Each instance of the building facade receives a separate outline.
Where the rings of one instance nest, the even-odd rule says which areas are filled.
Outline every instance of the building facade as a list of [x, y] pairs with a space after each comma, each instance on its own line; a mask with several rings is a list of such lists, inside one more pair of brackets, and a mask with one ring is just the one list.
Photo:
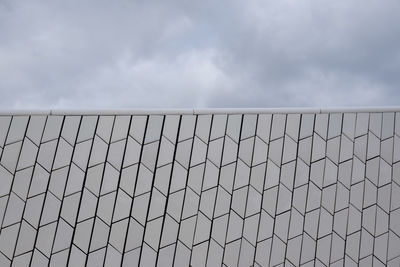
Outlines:
[[395, 108], [377, 109], [229, 110], [135, 111], [27, 111], [3, 112], [0, 117], [0, 266], [290, 266], [400, 266], [400, 110]]

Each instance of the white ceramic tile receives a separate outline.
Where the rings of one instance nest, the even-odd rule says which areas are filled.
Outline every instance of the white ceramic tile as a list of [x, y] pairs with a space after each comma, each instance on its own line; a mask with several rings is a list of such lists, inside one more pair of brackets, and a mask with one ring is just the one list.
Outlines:
[[194, 238], [194, 245], [201, 243], [205, 241], [209, 238], [210, 234], [211, 226], [211, 220], [209, 219], [201, 213], [199, 213], [197, 217], [197, 221], [195, 233]]
[[335, 137], [340, 135], [342, 127], [342, 122], [343, 114], [341, 113], [331, 113], [329, 116], [328, 136], [328, 139]]
[[284, 140], [283, 159], [283, 164], [296, 159], [297, 153], [297, 143], [292, 139], [288, 136], [285, 136]]
[[156, 189], [154, 188], [153, 188], [151, 200], [149, 209], [148, 220], [152, 220], [163, 215], [164, 214], [164, 210], [166, 199], [166, 197]]
[[340, 149], [340, 162], [342, 162], [351, 159], [353, 156], [353, 147], [354, 145], [352, 141], [344, 135], [343, 134], [341, 138]]
[[141, 225], [135, 220], [130, 218], [128, 230], [126, 238], [126, 244], [125, 251], [129, 251], [139, 247], [139, 251], [142, 243], [143, 233], [144, 229], [142, 225]]
[[369, 122], [369, 113], [357, 113], [356, 121], [355, 136], [356, 137], [366, 134], [368, 130]]
[[179, 133], [178, 141], [181, 142], [179, 141], [185, 140], [189, 138], [192, 138], [194, 134], [196, 121], [196, 116], [190, 115], [183, 115], [181, 118], [180, 128]]
[[303, 161], [309, 165], [311, 160], [312, 146], [312, 138], [311, 136], [309, 137], [299, 141], [298, 150], [298, 155]]
[[300, 125], [300, 121], [301, 115], [299, 114], [288, 114], [287, 117], [286, 127], [285, 131], [293, 140], [297, 141], [299, 137]]
[[61, 201], [54, 196], [51, 192], [48, 192], [48, 193], [46, 197], [45, 202], [43, 209], [41, 218], [40, 225], [44, 225], [53, 222], [57, 221], [59, 212], [61, 205]]
[[175, 156], [175, 160], [181, 164], [186, 170], [187, 168], [188, 170], [190, 161], [191, 155], [195, 152], [192, 152], [193, 139], [189, 139], [178, 143]]
[[325, 140], [326, 140], [327, 136], [328, 128], [329, 114], [316, 114], [315, 119], [314, 131]]
[[62, 125], [63, 124], [64, 116], [50, 116], [52, 115], [48, 116], [42, 138], [42, 142], [46, 142], [57, 138], [60, 134]]
[[53, 223], [40, 227], [38, 233], [35, 247], [41, 251], [46, 257], [49, 257], [51, 253], [52, 244], [55, 237], [56, 226], [56, 222], [53, 222]]
[[196, 217], [194, 216], [189, 218], [188, 218], [181, 221], [179, 236], [179, 240], [188, 247], [191, 248], [192, 246], [195, 228], [196, 222]]
[[96, 207], [97, 199], [98, 198], [89, 191], [85, 189], [83, 192], [83, 194], [81, 204], [79, 210], [79, 212], [78, 221], [82, 221], [89, 218], [94, 216]]
[[10, 124], [6, 142], [5, 145], [12, 143], [22, 140], [24, 136], [26, 129], [28, 125], [29, 117], [27, 116], [13, 116]]
[[97, 123], [98, 119], [98, 116], [83, 116], [82, 119], [78, 135], [77, 140], [77, 142], [80, 142], [93, 138]]
[[279, 264], [284, 262], [285, 253], [286, 249], [286, 244], [281, 241], [280, 239], [275, 236], [273, 237], [271, 253], [270, 265], [275, 266]]
[[207, 149], [207, 145], [202, 141], [198, 138], [196, 137], [195, 136], [192, 150], [191, 161], [190, 165], [192, 166], [197, 165], [201, 163], [205, 162], [206, 158]]
[[234, 189], [236, 189], [248, 184], [249, 182], [250, 169], [243, 161], [239, 160], [238, 160], [236, 168], [236, 171], [234, 185]]
[[96, 130], [96, 135], [97, 135], [101, 138], [107, 143], [109, 143], [113, 129], [115, 118], [114, 116], [99, 116], [98, 123]]
[[250, 138], [243, 140], [240, 142], [239, 149], [239, 153], [238, 157], [249, 166], [251, 166], [252, 162], [253, 149], [254, 145], [254, 138]]
[[[172, 168], [172, 163], [167, 165], [166, 165], [157, 169], [154, 180], [154, 187], [155, 187], [166, 196], [168, 193], [170, 179]], [[127, 179], [129, 180], [132, 184], [135, 179], [134, 180], [135, 175], [131, 175], [131, 177]], [[129, 190], [126, 191], [129, 192]]]
[[370, 114], [369, 125], [369, 130], [373, 133], [379, 138], [381, 137], [382, 123], [382, 113], [372, 113]]
[[115, 119], [112, 132], [111, 141], [112, 142], [113, 142], [127, 138], [128, 130], [131, 118], [130, 116], [116, 116]]
[[260, 214], [256, 214], [256, 215], [249, 217], [248, 217], [244, 220], [243, 233], [243, 238], [244, 238], [248, 241], [249, 241], [252, 246], [256, 246], [257, 238], [258, 227], [260, 218]]
[[131, 197], [128, 195], [122, 190], [118, 190], [117, 198], [116, 200], [113, 218], [113, 222], [118, 221], [122, 219], [127, 218], [130, 214], [130, 208], [132, 201]]
[[119, 170], [121, 168], [122, 162], [124, 156], [124, 152], [125, 148], [126, 140], [122, 140], [110, 144], [109, 147], [109, 149], [107, 157], [107, 161], [115, 168]]
[[108, 245], [105, 259], [104, 266], [119, 266], [122, 258], [121, 254], [113, 247], [114, 246]]
[[257, 241], [259, 241], [272, 237], [274, 224], [274, 218], [272, 217], [267, 213], [263, 211], [261, 211], [261, 215], [260, 219], [259, 226]]
[[332, 161], [336, 164], [338, 164], [339, 160], [340, 147], [339, 142], [340, 144], [340, 136], [336, 136], [328, 140], [326, 144], [326, 156]]
[[354, 113], [344, 113], [343, 116], [342, 132], [349, 138], [353, 141], [354, 139], [355, 132], [356, 118], [356, 114]]
[[[222, 165], [226, 165], [233, 162], [237, 160], [238, 146], [238, 144], [233, 141], [230, 137], [226, 137], [224, 141], [223, 156], [222, 161]], [[210, 158], [214, 163], [218, 164], [220, 161], [220, 154], [215, 154], [217, 155], [212, 154], [213, 150], [209, 150], [208, 154], [208, 158]], [[210, 148], [212, 148], [211, 145]]]
[[272, 118], [272, 115], [270, 114], [259, 114], [258, 117], [257, 127], [257, 131], [256, 135], [261, 138], [264, 142], [268, 143], [269, 142], [270, 130]]
[[178, 133], [178, 129], [180, 122], [180, 116], [178, 115], [167, 115], [165, 118], [164, 126], [163, 129], [163, 133], [162, 133], [167, 139], [173, 143], [175, 143], [177, 138]]
[[237, 240], [237, 241], [227, 244], [226, 244], [224, 252], [224, 258], [223, 262], [227, 265], [225, 266], [238, 266], [238, 262], [240, 247], [240, 240]]
[[[79, 128], [81, 121], [81, 116], [66, 116], [64, 120], [63, 127], [61, 133], [61, 135], [69, 144], [74, 145], [78, 134]], [[31, 117], [31, 121], [32, 119], [34, 117]]]
[[5, 146], [3, 152], [0, 162], [10, 173], [14, 173], [16, 168], [22, 144], [22, 141], [18, 141], [20, 142], [13, 143]]
[[243, 123], [241, 133], [241, 139], [245, 139], [249, 137], [254, 136], [256, 133], [257, 115], [255, 114], [245, 114], [243, 117]]
[[211, 240], [210, 243], [209, 247], [209, 251], [212, 251], [212, 253], [208, 253], [207, 264], [207, 266], [217, 267], [222, 265], [223, 255], [223, 248], [220, 246], [213, 240]]
[[271, 134], [270, 139], [272, 140], [283, 137], [285, 128], [286, 120], [286, 115], [284, 114], [274, 114], [272, 119]]
[[0, 147], [3, 147], [9, 130], [10, 124], [12, 117], [10, 116], [0, 116]]
[[210, 135], [210, 131], [211, 125], [212, 116], [210, 115], [198, 115], [197, 117], [196, 132], [196, 136], [200, 138], [203, 142], [207, 143]]
[[[196, 193], [200, 195], [201, 193], [203, 181], [203, 178], [206, 164], [201, 164], [190, 168], [189, 173], [187, 184], [189, 187], [193, 189]], [[208, 161], [208, 164], [210, 167], [209, 163]], [[169, 178], [168, 176], [167, 179]]]
[[14, 177], [13, 176], [7, 169], [0, 165], [0, 182], [2, 186], [0, 188], [0, 196], [8, 195], [11, 189], [12, 182]]
[[180, 221], [180, 219], [182, 211], [184, 195], [185, 194], [184, 190], [182, 190], [175, 193], [170, 194], [169, 196], [169, 200], [168, 204], [167, 209], [168, 214], [177, 221]]
[[[163, 123], [164, 117], [162, 116], [152, 115], [151, 117], [150, 115], [147, 124], [147, 126], [145, 136], [144, 143], [148, 143], [153, 142], [160, 139]], [[134, 123], [133, 126], [134, 127], [135, 127]]]
[[241, 131], [242, 119], [242, 115], [238, 115], [234, 114], [236, 115], [229, 115], [228, 118], [227, 126], [226, 131], [226, 135], [228, 135], [234, 142], [238, 143]]
[[225, 245], [226, 235], [226, 230], [228, 226], [228, 213], [227, 215], [221, 216], [213, 220], [212, 234], [211, 235], [214, 240], [220, 245], [223, 246]]
[[301, 118], [300, 135], [300, 139], [311, 136], [313, 132], [314, 126], [315, 115], [313, 114], [302, 114]]
[[2, 253], [9, 258], [12, 258], [17, 240], [17, 237], [19, 228], [19, 224], [15, 224], [13, 225], [2, 229], [2, 230], [0, 238], [0, 252]]
[[[223, 148], [224, 140], [223, 138], [219, 138], [219, 139], [211, 141], [209, 144], [208, 149], [207, 158], [211, 161], [216, 165], [219, 166], [221, 163], [221, 157]], [[228, 138], [224, 139], [226, 140], [230, 139]], [[229, 155], [231, 158], [230, 154]]]
[[269, 147], [269, 152], [268, 156], [270, 160], [272, 160], [275, 164], [279, 166], [281, 164], [282, 158], [283, 142], [283, 138], [280, 138], [270, 142]]
[[25, 203], [15, 194], [11, 193], [9, 198], [7, 207], [2, 225], [2, 227], [6, 227], [12, 224], [14, 224], [20, 221], [22, 217]]
[[287, 242], [288, 235], [289, 229], [290, 216], [290, 212], [289, 211], [278, 215], [275, 219], [275, 223], [274, 234], [281, 240], [285, 243]]
[[[202, 190], [206, 190], [213, 187], [217, 186], [219, 177], [219, 170], [214, 164], [209, 161], [207, 161], [204, 175]], [[234, 178], [232, 177], [231, 177], [232, 179]]]
[[272, 239], [267, 239], [257, 244], [256, 252], [256, 256], [255, 258], [256, 262], [260, 264], [262, 266], [268, 266], [269, 264], [269, 259], [271, 247]]
[[133, 137], [135, 140], [141, 144], [144, 142], [144, 137], [146, 128], [147, 120], [148, 122], [148, 117], [146, 116], [134, 116], [132, 117], [131, 126], [129, 130], [129, 135]]
[[217, 187], [215, 187], [213, 188], [202, 192], [199, 209], [202, 213], [210, 219], [213, 217], [214, 210], [215, 206], [214, 204], [216, 200]]
[[52, 253], [61, 251], [62, 250], [69, 248], [73, 233], [74, 229], [69, 225], [64, 220], [60, 219], [56, 233], [52, 250]]
[[312, 157], [311, 159], [313, 162], [321, 159], [324, 157], [325, 157], [326, 151], [326, 141], [318, 135], [316, 134], [314, 134], [313, 140], [312, 153]]
[[102, 182], [101, 188], [100, 195], [103, 195], [114, 191], [117, 189], [119, 177], [119, 172], [113, 167], [108, 163], [106, 163], [105, 166]]
[[167, 215], [165, 217], [163, 228], [164, 226], [161, 239], [161, 246], [163, 247], [167, 245], [173, 244], [177, 239], [179, 227], [179, 225], [171, 216]]
[[106, 195], [102, 196], [99, 198], [97, 214], [96, 215], [109, 225], [111, 224], [114, 205], [114, 204], [116, 197], [116, 192], [114, 192]]
[[226, 127], [227, 115], [213, 115], [213, 116], [210, 139], [213, 140], [221, 137], [224, 136]]

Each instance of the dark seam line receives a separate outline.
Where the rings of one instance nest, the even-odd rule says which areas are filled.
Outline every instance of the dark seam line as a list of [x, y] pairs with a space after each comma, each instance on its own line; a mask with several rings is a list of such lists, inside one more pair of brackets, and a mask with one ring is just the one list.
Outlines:
[[[233, 241], [227, 243], [229, 229], [230, 223], [230, 217], [231, 213], [235, 212], [232, 208], [233, 197], [235, 189], [235, 183], [237, 176], [236, 177], [237, 171], [238, 163], [240, 147], [242, 130], [243, 124], [243, 114], [241, 114], [241, 120], [239, 132], [239, 136], [237, 145], [236, 154], [236, 161], [234, 161], [235, 165], [235, 169], [233, 179], [232, 188], [232, 192], [230, 200], [228, 217], [227, 220], [227, 224], [225, 236], [225, 243], [223, 249], [223, 261], [224, 263], [225, 254], [226, 256], [225, 251], [227, 244], [235, 242], [232, 240]], [[225, 128], [224, 144], [225, 144], [227, 129], [230, 116], [228, 116], [227, 119], [226, 130]], [[238, 254], [236, 259], [238, 264], [238, 258], [239, 260]], [[222, 153], [224, 152], [222, 149]]]
[[[204, 168], [203, 172], [202, 179], [200, 187], [200, 195], [199, 195], [187, 185], [198, 197], [199, 199], [197, 205], [197, 214], [195, 214], [196, 218], [195, 217], [195, 222], [193, 232], [193, 236], [192, 247], [191, 252], [189, 258], [189, 263], [193, 262], [192, 261], [193, 249], [195, 245], [194, 244], [196, 235], [197, 227], [198, 215], [201, 211], [200, 210], [201, 197], [203, 193], [203, 188], [207, 162], [208, 145], [207, 144], [206, 155], [206, 160], [204, 164]], [[190, 173], [190, 172], [193, 168], [193, 166], [190, 166], [188, 174]], [[194, 140], [194, 136], [193, 139], [192, 153], [193, 155]], [[209, 136], [211, 136], [211, 123], [210, 126]], [[206, 255], [205, 259], [207, 262], [207, 252]], [[197, 117], [196, 119], [196, 128], [197, 126]], [[189, 181], [189, 174], [188, 176], [188, 183]], [[207, 218], [208, 218], [205, 214], [203, 215]], [[208, 239], [204, 240], [207, 241], [207, 240]], [[195, 137], [195, 132], [194, 135]]]
[[[186, 174], [186, 178], [184, 190], [184, 194], [182, 204], [180, 215], [180, 219], [178, 225], [176, 241], [176, 244], [174, 249], [173, 258], [173, 266], [175, 265], [176, 255], [179, 242], [185, 245], [184, 243], [179, 240], [179, 236], [182, 222], [183, 213], [185, 205], [186, 194], [188, 185], [189, 175], [189, 170], [186, 170], [185, 168]], [[190, 169], [190, 164], [192, 157], [192, 153], [194, 142], [194, 140], [193, 140], [189, 157], [189, 168], [187, 169]], [[194, 129], [193, 130], [193, 135], [196, 131], [197, 127], [197, 119], [198, 119], [197, 115], [192, 115], [195, 116], [196, 116], [195, 121]], [[176, 143], [176, 147], [177, 146], [183, 141]], [[179, 163], [178, 160], [177, 163]], [[179, 135], [180, 131], [178, 134]], [[171, 178], [172, 180], [172, 175]], [[190, 260], [189, 263], [190, 265]]]
[[[15, 168], [14, 173], [12, 173], [13, 178], [10, 187], [5, 207], [2, 221], [0, 226], [0, 236], [4, 229], [3, 227], [4, 221], [6, 218], [7, 209], [8, 211], [11, 195], [12, 192], [16, 195], [12, 190], [14, 185], [15, 177], [17, 170], [18, 164], [21, 156], [25, 138], [28, 128], [30, 120], [30, 116], [29, 115], [28, 119], [24, 132], [24, 134], [22, 138], [22, 140], [16, 142], [22, 142], [21, 145], [18, 155], [17, 162]], [[19, 235], [21, 228], [23, 217], [23, 212], [21, 215], [21, 221], [16, 238], [13, 252], [13, 256], [15, 255], [16, 247], [17, 249]], [[11, 119], [7, 134], [7, 138], [5, 139], [5, 145], [7, 142], [7, 141], [10, 129], [12, 124], [12, 120]], [[3, 146], [5, 147], [4, 148], [9, 145], [11, 144], [8, 144]], [[7, 168], [3, 167], [4, 169], [9, 170]], [[13, 261], [13, 258], [11, 258], [10, 261]], [[2, 253], [7, 259], [8, 257], [6, 256]], [[24, 210], [25, 208], [25, 202], [24, 204]], [[12, 119], [15, 117], [13, 115]]]
[[[44, 197], [43, 199], [42, 206], [38, 222], [38, 224], [35, 235], [34, 247], [32, 251], [32, 256], [30, 260], [30, 265], [29, 263], [30, 267], [35, 254], [35, 248], [37, 251], [41, 251], [36, 248], [36, 246], [38, 237], [40, 230], [41, 227], [43, 227], [41, 224], [44, 208], [46, 204], [46, 200], [49, 188], [50, 182], [51, 177], [52, 179], [52, 172], [56, 156], [58, 152], [58, 148], [61, 132], [62, 129], [64, 124], [65, 118], [65, 116], [62, 116], [62, 121], [57, 137], [56, 142], [57, 142], [53, 156], [52, 162], [49, 175], [47, 182], [46, 189], [43, 193], [44, 193]], [[47, 123], [49, 118], [49, 116], [47, 116], [46, 122], [43, 133], [42, 138], [46, 130]], [[47, 265], [48, 266], [50, 262], [48, 260]], [[54, 241], [54, 237], [53, 237], [53, 243]], [[37, 152], [40, 153], [40, 151]], [[44, 169], [47, 171], [45, 168]]]
[[[371, 131], [369, 129], [371, 117], [369, 113], [368, 115], [368, 118], [367, 131], [366, 135], [367, 137], [365, 155], [365, 162], [363, 162], [364, 166], [364, 177], [363, 195], [362, 199], [360, 217], [361, 215], [360, 224], [360, 229], [356, 231], [358, 231], [360, 232], [358, 245], [359, 246], [358, 253], [358, 258], [356, 264], [357, 262], [358, 265], [361, 260], [361, 256], [360, 258], [361, 252], [361, 248], [362, 234], [363, 230], [362, 232], [363, 226], [362, 228], [363, 218], [364, 203], [365, 199], [366, 187], [365, 183], [366, 175], [367, 161], [368, 161], [367, 157], [368, 153], [368, 145], [369, 137], [368, 133]], [[357, 113], [357, 117], [358, 119], [358, 115]]]
[[[123, 251], [123, 256], [121, 260], [120, 265], [122, 267], [125, 258], [126, 246], [129, 235], [128, 234], [130, 229], [130, 225], [131, 219], [135, 219], [132, 214], [134, 201], [135, 199], [135, 192], [137, 188], [137, 183], [140, 169], [143, 150], [146, 134], [148, 126], [149, 118], [149, 116], [145, 116], [146, 120], [143, 131], [142, 143], [140, 143], [134, 138], [130, 135], [130, 131], [132, 127], [136, 127], [135, 124], [131, 125], [129, 129], [128, 130], [128, 136], [132, 137], [132, 139], [136, 141], [140, 145], [140, 149], [139, 158], [137, 163], [137, 167], [135, 180], [134, 185], [134, 192], [132, 192], [132, 201], [131, 201], [127, 227], [126, 232], [126, 237], [124, 243], [122, 253]], [[138, 116], [132, 116], [132, 120], [137, 117]], [[142, 247], [141, 245], [140, 248]]]
[[[142, 240], [142, 245], [138, 263], [138, 267], [139, 265], [140, 267], [142, 258], [144, 245], [145, 244], [146, 230], [148, 217], [150, 209], [150, 207], [152, 196], [154, 184], [157, 168], [157, 164], [159, 156], [161, 144], [162, 134], [164, 128], [165, 120], [166, 115], [162, 115], [162, 123], [159, 136], [158, 143], [157, 151], [154, 165], [154, 169], [152, 172], [152, 181], [151, 188], [149, 192], [150, 193], [148, 202], [147, 207], [146, 215], [145, 219], [145, 223], [143, 231]], [[151, 248], [150, 244], [147, 246]]]
[[[171, 163], [171, 169], [169, 173], [168, 187], [167, 188], [166, 197], [161, 191], [160, 193], [165, 197], [164, 210], [162, 216], [161, 214], [162, 219], [160, 236], [158, 244], [159, 252], [157, 253], [155, 262], [157, 267], [160, 264], [158, 263], [160, 251], [162, 249], [161, 246], [162, 238], [164, 235], [165, 220], [167, 215], [167, 210], [170, 197], [170, 194], [169, 194], [171, 186], [172, 180], [172, 174], [174, 170], [176, 155], [180, 129], [181, 126], [182, 116], [179, 116], [179, 120], [177, 129], [176, 134], [175, 143], [173, 143], [167, 138], [163, 135], [168, 141], [169, 142], [174, 145], [174, 150], [173, 154], [172, 161], [165, 164], [166, 165], [158, 166], [158, 168], [162, 168], [163, 166], [167, 166]], [[161, 147], [161, 142], [160, 145]]]
[[[256, 244], [255, 251], [253, 257], [253, 263], [258, 263], [256, 262], [257, 250], [257, 246], [261, 240], [259, 240], [260, 228], [263, 208], [264, 195], [266, 194], [265, 191], [266, 176], [268, 163], [269, 157], [268, 159], [270, 144], [270, 138], [272, 131], [272, 115], [269, 115], [269, 121], [267, 126], [265, 127], [269, 127], [268, 140], [266, 140], [267, 148], [266, 154], [264, 176], [262, 182], [262, 187], [260, 211], [260, 216], [258, 220], [256, 235]], [[258, 130], [258, 125], [257, 128]], [[257, 132], [256, 135], [257, 137]]]
[[[104, 162], [102, 162], [98, 165], [103, 165], [99, 188], [98, 197], [97, 194], [93, 194], [96, 198], [96, 204], [94, 213], [93, 217], [89, 217], [84, 221], [89, 221], [93, 219], [93, 222], [91, 222], [90, 235], [89, 242], [87, 248], [87, 252], [83, 251], [85, 255], [85, 265], [87, 265], [87, 263], [89, 256], [91, 243], [94, 231], [97, 215], [100, 199], [103, 196], [108, 194], [105, 194], [101, 195], [101, 191], [103, 184], [105, 171], [107, 167], [107, 159], [108, 157], [111, 144], [111, 140], [112, 134], [114, 128], [116, 117], [117, 116], [111, 116], [113, 117], [113, 121], [111, 127], [110, 133], [110, 137], [108, 138], [108, 142], [98, 135], [97, 131], [97, 127], [93, 140], [93, 145], [95, 141], [96, 136], [98, 138], [107, 145], [106, 156], [105, 154]], [[85, 180], [85, 185], [82, 191], [82, 198], [85, 189], [89, 191], [91, 194], [91, 191], [86, 188], [86, 182]], [[79, 213], [78, 211], [77, 218], [79, 221]], [[93, 166], [88, 167], [88, 169], [93, 167]], [[82, 223], [82, 221], [78, 222], [76, 223]], [[101, 118], [102, 117], [99, 117], [99, 122]], [[76, 228], [78, 226], [75, 226], [75, 230]], [[112, 193], [114, 192], [110, 192], [110, 194]], [[107, 223], [105, 224], [109, 226]], [[106, 256], [105, 254], [104, 259]], [[78, 247], [77, 244], [76, 247]], [[106, 117], [108, 116], [103, 116]]]
[[[249, 169], [248, 180], [247, 184], [240, 188], [244, 188], [247, 187], [245, 206], [243, 217], [243, 220], [241, 232], [241, 241], [239, 246], [238, 265], [239, 267], [240, 263], [241, 249], [242, 249], [243, 239], [247, 240], [250, 245], [253, 246], [244, 236], [244, 230], [246, 222], [246, 219], [251, 217], [256, 214], [254, 214], [249, 216], [246, 216], [247, 212], [247, 209], [249, 202], [248, 203], [249, 197], [250, 187], [252, 187], [250, 181], [253, 168], [254, 153], [255, 149], [256, 136], [258, 121], [258, 116], [256, 116], [254, 134], [253, 136], [246, 138], [240, 141], [242, 141], [247, 140], [251, 138], [253, 138], [252, 146], [252, 150], [250, 162], [250, 166], [248, 166], [238, 155], [238, 157]], [[244, 114], [243, 118], [243, 122], [245, 121], [246, 117]], [[255, 246], [254, 249], [253, 253], [255, 254]], [[260, 204], [260, 211], [261, 209], [261, 202]], [[243, 127], [242, 130], [243, 132]]]
[[[303, 225], [302, 230], [303, 228], [302, 234], [300, 247], [299, 258], [299, 263], [302, 264], [303, 256], [302, 258], [304, 238], [306, 234], [308, 235], [305, 231], [305, 225], [307, 213], [307, 208], [309, 192], [310, 182], [313, 182], [310, 180], [311, 168], [311, 164], [312, 154], [314, 143], [314, 136], [316, 121], [317, 118], [316, 115], [313, 115], [313, 122], [311, 139], [310, 155], [309, 158], [310, 162], [310, 166], [308, 166], [307, 187], [304, 206], [304, 214]], [[302, 119], [304, 115], [305, 114], [302, 114]]]
[[[55, 241], [57, 237], [58, 228], [60, 220], [63, 219], [65, 223], [66, 221], [61, 217], [61, 213], [64, 201], [66, 189], [67, 189], [68, 182], [72, 165], [73, 158], [75, 151], [76, 143], [78, 136], [79, 131], [82, 121], [82, 117], [80, 117], [77, 129], [76, 130], [76, 135], [74, 144], [69, 144], [69, 142], [67, 142], [68, 144], [72, 146], [72, 151], [70, 161], [68, 167], [68, 171], [66, 175], [67, 175], [65, 181], [64, 189], [63, 191], [62, 198], [60, 201], [60, 206], [57, 218], [55, 233], [54, 241], [52, 242], [51, 249], [50, 260], [53, 254], [54, 255], [53, 251], [55, 243]], [[62, 129], [61, 131], [61, 136], [62, 134]]]
[[[84, 191], [87, 177], [88, 171], [89, 166], [95, 139], [96, 133], [98, 126], [100, 118], [100, 116], [96, 116], [96, 124], [93, 131], [93, 137], [87, 140], [91, 140], [90, 149], [88, 155], [88, 160], [87, 160], [84, 178], [82, 184], [82, 189], [80, 192], [79, 200], [77, 210], [74, 226], [73, 224], [73, 233], [70, 242], [69, 250], [67, 260], [66, 266], [69, 266], [69, 263], [74, 243], [73, 243], [76, 232], [76, 226], [78, 222], [78, 218], [82, 201]], [[78, 137], [79, 135], [81, 129], [79, 129], [78, 133]], [[77, 247], [78, 249], [78, 246], [74, 246]]]
[[[113, 244], [110, 244], [110, 238], [112, 230], [112, 227], [117, 223], [121, 222], [126, 219], [129, 218], [130, 214], [129, 213], [127, 218], [123, 218], [117, 221], [114, 221], [114, 217], [118, 199], [118, 196], [121, 194], [119, 190], [123, 190], [120, 187], [121, 178], [123, 169], [123, 163], [125, 159], [126, 151], [128, 144], [129, 130], [131, 126], [132, 120], [132, 116], [129, 116], [129, 121], [126, 136], [125, 138], [113, 142], [108, 146], [110, 146], [115, 143], [125, 140], [125, 142], [121, 161], [120, 165], [118, 169], [115, 169], [119, 172], [117, 185], [116, 190], [116, 195], [114, 201], [110, 224], [108, 234], [105, 250], [104, 255], [103, 265], [105, 265], [105, 261], [107, 256], [108, 246]], [[94, 231], [94, 225], [91, 239], [90, 243], [91, 243]], [[123, 250], [121, 256], [121, 262], [124, 253]], [[116, 116], [114, 122], [117, 120], [118, 116]], [[115, 126], [114, 124], [113, 126], [113, 131], [115, 130]], [[111, 136], [111, 140], [113, 136], [114, 132], [113, 132]], [[101, 220], [101, 218], [97, 216], [95, 217]], [[113, 245], [114, 249], [119, 252], [118, 249], [116, 249]], [[110, 162], [109, 164], [115, 168]], [[115, 192], [113, 190], [110, 194]], [[87, 262], [89, 257], [88, 257], [86, 263], [87, 266]], [[108, 155], [107, 157], [107, 163], [108, 161]], [[129, 226], [130, 225], [125, 226], [128, 228]], [[125, 116], [120, 116], [122, 118]], [[89, 252], [90, 250], [90, 245], [89, 247]]]
[[[12, 144], [16, 143], [21, 142], [21, 146], [18, 153], [17, 159], [17, 163], [16, 163], [14, 172], [11, 173], [4, 165], [3, 168], [9, 172], [13, 177], [9, 190], [8, 196], [5, 207], [3, 218], [0, 224], [0, 236], [3, 229], [3, 226], [6, 215], [11, 194], [14, 183], [16, 171], [21, 154], [24, 143], [24, 138], [26, 134], [28, 127], [30, 119], [30, 117], [28, 117], [28, 121], [25, 128], [24, 132], [25, 132], [21, 140], [12, 143]], [[5, 143], [2, 156], [3, 156], [6, 146], [11, 145], [7, 143], [7, 139], [9, 138], [9, 132], [11, 128], [13, 119], [14, 119], [14, 115], [10, 121], [10, 124], [8, 129], [7, 136], [5, 140]], [[3, 159], [2, 157], [0, 161]]]
[[[346, 220], [346, 226], [344, 236], [344, 241], [343, 238], [338, 234], [337, 234], [344, 242], [343, 255], [343, 262], [344, 264], [346, 258], [347, 242], [348, 233], [349, 225], [349, 218], [350, 218], [349, 214], [351, 199], [351, 190], [354, 185], [358, 185], [358, 183], [353, 184], [352, 181], [353, 173], [354, 159], [355, 137], [353, 137], [352, 140], [349, 138], [352, 142], [352, 158], [348, 160], [351, 161], [350, 177], [349, 184], [349, 188], [343, 185], [349, 192], [348, 195], [348, 206], [339, 211], [336, 211], [336, 202], [335, 205], [335, 214], [333, 219], [335, 223], [335, 219], [336, 215], [337, 214], [343, 210], [347, 209]], [[355, 113], [353, 130], [355, 136], [356, 127], [357, 113], [356, 115]], [[342, 131], [343, 135], [347, 136], [344, 132], [344, 121], [346, 114], [344, 114], [343, 117]], [[348, 161], [344, 161], [339, 164], [342, 164]], [[338, 170], [338, 177], [339, 175], [339, 168]], [[335, 232], [335, 229], [333, 229], [333, 232]], [[364, 181], [360, 181], [359, 183], [363, 182]]]
[[[299, 141], [301, 125], [301, 116], [299, 113], [299, 128], [298, 132], [297, 141], [292, 139], [291, 137], [291, 139], [296, 142], [296, 152], [295, 157], [293, 177], [292, 186], [292, 190], [288, 190], [291, 191], [291, 200], [289, 216], [288, 222], [287, 239], [286, 245], [285, 248], [284, 259], [290, 261], [287, 257], [287, 249], [289, 245], [290, 237], [289, 238], [292, 222], [292, 213], [294, 208], [297, 211], [293, 206], [294, 197], [295, 183], [297, 171], [297, 167], [299, 156], [298, 158], [299, 152]], [[287, 132], [285, 128], [285, 135], [286, 133]], [[290, 162], [286, 163], [287, 164]]]
[[[277, 194], [274, 212], [275, 212], [273, 224], [273, 227], [271, 241], [271, 246], [269, 260], [268, 264], [271, 265], [271, 260], [273, 255], [272, 252], [274, 247], [273, 246], [275, 237], [279, 239], [281, 239], [275, 234], [276, 230], [276, 228], [277, 212], [279, 200], [280, 191], [282, 174], [282, 164], [284, 151], [285, 145], [285, 138], [286, 140], [285, 132], [287, 120], [287, 114], [285, 114], [285, 123], [283, 132], [283, 136], [275, 139], [273, 140], [277, 140], [281, 138], [282, 138], [282, 143], [280, 159], [279, 170], [280, 168], [279, 174], [279, 178], [278, 185]], [[273, 118], [274, 119], [276, 115], [274, 113]]]

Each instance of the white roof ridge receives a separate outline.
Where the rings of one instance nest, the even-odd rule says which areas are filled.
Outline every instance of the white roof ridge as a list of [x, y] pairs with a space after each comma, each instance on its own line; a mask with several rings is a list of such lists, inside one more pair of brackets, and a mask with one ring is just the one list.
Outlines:
[[400, 106], [386, 106], [364, 107], [354, 107], [351, 106], [347, 107], [293, 107], [271, 108], [200, 108], [164, 109], [160, 108], [140, 109], [6, 109], [0, 110], [0, 115], [150, 115], [154, 114], [165, 115], [177, 115], [210, 114], [275, 114], [279, 113], [283, 114], [298, 113], [352, 113], [375, 112], [400, 112]]

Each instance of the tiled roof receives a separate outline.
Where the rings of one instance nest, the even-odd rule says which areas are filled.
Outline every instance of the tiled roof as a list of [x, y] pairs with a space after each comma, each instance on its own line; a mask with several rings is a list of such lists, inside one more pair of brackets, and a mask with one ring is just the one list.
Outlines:
[[400, 107], [377, 107], [369, 108], [218, 109], [138, 110], [0, 110], [0, 266], [188, 266], [373, 266], [400, 266]]

